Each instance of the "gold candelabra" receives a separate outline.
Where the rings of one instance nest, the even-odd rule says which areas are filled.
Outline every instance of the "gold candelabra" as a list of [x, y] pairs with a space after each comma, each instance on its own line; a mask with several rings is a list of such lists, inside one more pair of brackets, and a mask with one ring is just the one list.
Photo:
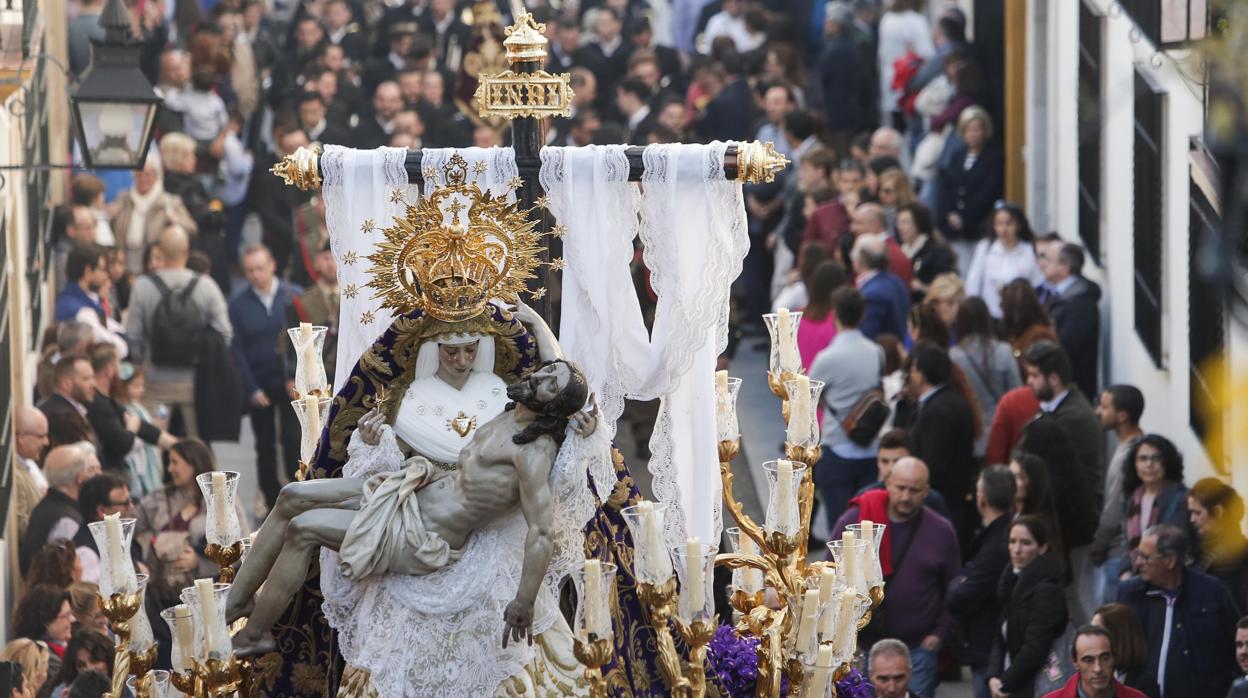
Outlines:
[[672, 617], [677, 597], [675, 576], [671, 576], [665, 583], [657, 584], [646, 582], [639, 582], [637, 586], [639, 598], [650, 612], [651, 624], [655, 631], [660, 668], [674, 696], [685, 696], [690, 694], [692, 683], [683, 674], [680, 657], [676, 649], [669, 622]]
[[607, 698], [607, 688], [602, 669], [610, 660], [613, 652], [610, 639], [593, 634], [583, 641], [580, 637], [574, 638], [573, 652], [578, 661], [586, 667], [584, 675], [589, 684], [590, 698]]
[[236, 572], [232, 565], [241, 559], [244, 548], [244, 543], [241, 539], [228, 546], [224, 546], [213, 543], [207, 544], [205, 548], [205, 556], [219, 567], [219, 578], [222, 583], [232, 583]]
[[154, 644], [146, 650], [136, 653], [130, 649], [131, 624], [137, 614], [142, 610], [143, 596], [141, 592], [130, 593], [116, 592], [106, 597], [99, 595], [100, 606], [116, 638], [111, 689], [107, 698], [121, 698], [125, 693], [127, 677], [133, 674], [136, 678], [136, 688], [139, 698], [146, 698], [153, 695], [153, 685], [149, 674], [156, 661], [156, 648]]

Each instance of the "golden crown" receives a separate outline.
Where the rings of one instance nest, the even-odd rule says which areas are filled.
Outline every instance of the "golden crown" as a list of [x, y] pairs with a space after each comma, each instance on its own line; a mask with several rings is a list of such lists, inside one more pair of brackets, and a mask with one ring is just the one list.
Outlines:
[[[385, 299], [382, 306], [403, 314], [419, 308], [438, 321], [458, 322], [480, 315], [492, 298], [515, 303], [541, 263], [541, 234], [527, 212], [503, 195], [496, 196], [468, 180], [468, 163], [458, 154], [454, 154], [443, 168], [446, 183], [415, 204], [405, 203], [405, 213], [382, 231], [385, 238], [368, 258], [373, 263], [368, 286], [375, 291], [373, 299]], [[484, 168], [473, 170], [478, 177]], [[403, 200], [397, 191], [395, 201]]]

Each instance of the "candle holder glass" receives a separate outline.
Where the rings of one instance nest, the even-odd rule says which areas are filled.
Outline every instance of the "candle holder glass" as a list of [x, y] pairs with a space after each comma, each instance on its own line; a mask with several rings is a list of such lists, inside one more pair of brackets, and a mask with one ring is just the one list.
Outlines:
[[[136, 592], [140, 610], [131, 618], [128, 645], [128, 649], [136, 655], [141, 655], [154, 648], [156, 643], [154, 634], [147, 614], [144, 610], [145, 606], [145, 591], [150, 577], [146, 574], [136, 574], [137, 588]], [[144, 673], [136, 671], [133, 673]]]
[[727, 381], [727, 391], [723, 394], [716, 393], [716, 416], [717, 438], [718, 442], [731, 441], [736, 441], [740, 436], [737, 412], [737, 399], [743, 381], [739, 378], [729, 377]]
[[[760, 570], [741, 567], [732, 570], [732, 576], [731, 585], [733, 589], [738, 590], [748, 595], [752, 595], [764, 588], [764, 573]], [[732, 552], [736, 554], [743, 554], [740, 543], [742, 534], [739, 527], [731, 527], [724, 530], [730, 541]], [[755, 544], [753, 548], [753, 554], [762, 555]]]
[[803, 482], [806, 466], [798, 462], [791, 462], [791, 476], [786, 487], [781, 484], [781, 460], [772, 460], [764, 463], [763, 468], [769, 485], [769, 495], [764, 528], [769, 533], [777, 533], [787, 536], [796, 536], [801, 530], [802, 526], [799, 508], [799, 491]]
[[[719, 546], [699, 542], [694, 553], [698, 559], [691, 561], [690, 546], [684, 545], [671, 548], [680, 585], [676, 609], [676, 616], [680, 622], [687, 626], [692, 626], [695, 621], [711, 617], [715, 614], [713, 594], [714, 565]], [[690, 572], [700, 573], [700, 580], [691, 580]]]
[[[818, 446], [820, 442], [820, 430], [818, 420], [821, 393], [825, 385], [822, 381], [813, 380], [803, 381], [796, 379], [789, 379], [784, 382], [786, 392], [790, 405], [790, 411], [786, 419], [786, 443], [806, 449]], [[803, 383], [808, 383], [809, 391], [809, 403], [808, 420], [802, 424], [793, 424], [793, 396]]]
[[[854, 539], [852, 546], [847, 546], [845, 539], [828, 542], [827, 545], [838, 567], [838, 581], [841, 587], [855, 592], [864, 596], [868, 594], [869, 587], [866, 580], [868, 561], [867, 541], [860, 539]], [[848, 555], [853, 555], [855, 562], [863, 567], [856, 579], [851, 577], [850, 569], [846, 563]]]
[[205, 616], [205, 607], [197, 586], [188, 587], [182, 591], [182, 600], [191, 608], [195, 626], [195, 658], [202, 663], [211, 660], [227, 660], [232, 654], [232, 643], [225, 617], [228, 595], [231, 585], [223, 583], [213, 583], [213, 613], [209, 616]]
[[803, 678], [798, 696], [802, 698], [835, 698], [837, 694], [835, 687], [835, 679], [840, 663], [835, 660], [825, 651], [822, 656], [817, 653], [803, 656], [800, 661], [803, 674]]
[[132, 695], [141, 698], [167, 698], [169, 694], [171, 675], [168, 670], [155, 670], [149, 673], [150, 690], [140, 691], [138, 678], [134, 676], [127, 678], [126, 685]]
[[[194, 622], [192, 610], [187, 604], [179, 604], [162, 610], [160, 615], [169, 627], [171, 642], [171, 662], [173, 670], [181, 674], [193, 671], [196, 649], [194, 641]], [[183, 638], [184, 634], [189, 634], [190, 643], [184, 642]]]
[[136, 522], [135, 518], [121, 518], [120, 523], [120, 551], [117, 555], [109, 541], [109, 535], [107, 531], [108, 521], [89, 522], [88, 529], [96, 543], [100, 559], [99, 593], [105, 600], [116, 594], [135, 594], [138, 590], [137, 577], [131, 551]]
[[207, 543], [225, 547], [230, 546], [242, 538], [241, 528], [237, 512], [237, 492], [240, 480], [240, 473], [232, 471], [224, 471], [221, 508], [217, 505], [218, 499], [213, 472], [203, 473], [195, 477], [207, 505], [205, 526]]
[[300, 327], [289, 328], [287, 332], [296, 354], [295, 389], [299, 396], [315, 395], [327, 395], [329, 391], [327, 376], [323, 363], [324, 345], [328, 327], [313, 325], [310, 337], [305, 340]]
[[[577, 605], [574, 621], [574, 629], [576, 637], [589, 642], [599, 639], [609, 639], [613, 637], [613, 609], [616, 605], [615, 596], [615, 579], [617, 568], [613, 563], [601, 562], [598, 569], [597, 588], [601, 593], [597, 600], [588, 598], [586, 591], [586, 571], [584, 568], [573, 571], [573, 580], [579, 601]], [[596, 607], [591, 609], [590, 604], [596, 601]]]
[[782, 338], [778, 313], [766, 313], [763, 317], [770, 339], [769, 368], [769, 375], [776, 378], [785, 373], [793, 375], [801, 373], [800, 355], [797, 351], [797, 333], [802, 315], [801, 311], [789, 312], [789, 318], [787, 339], [794, 349], [792, 353], [796, 358], [788, 357], [788, 363], [782, 361], [780, 346]]
[[316, 398], [315, 402], [304, 400], [297, 400], [290, 402], [300, 423], [302, 436], [300, 451], [300, 460], [307, 465], [313, 462], [318, 444], [327, 419], [332, 397], [325, 396]]
[[862, 523], [851, 524], [846, 526], [846, 530], [853, 532], [859, 541], [871, 541], [872, 545], [867, 551], [867, 561], [864, 570], [865, 582], [869, 588], [883, 587], [883, 577], [880, 553], [882, 538], [886, 528], [885, 524], [872, 522], [870, 531], [866, 532], [866, 525]]
[[640, 506], [632, 506], [622, 509], [621, 513], [630, 532], [634, 545], [634, 558], [633, 571], [637, 582], [661, 586], [672, 578], [673, 570], [669, 550], [664, 538], [666, 504], [653, 502], [652, 507], [655, 532], [647, 531]]
[[[817, 638], [819, 644], [833, 646], [833, 657], [838, 664], [851, 663], [856, 652], [856, 645], [859, 625], [871, 607], [871, 599], [854, 593], [853, 604], [847, 617], [842, 617], [842, 610], [840, 605], [841, 595], [846, 590], [839, 590], [829, 601], [820, 608]], [[837, 634], [845, 632], [848, 640], [843, 648], [836, 647]]]

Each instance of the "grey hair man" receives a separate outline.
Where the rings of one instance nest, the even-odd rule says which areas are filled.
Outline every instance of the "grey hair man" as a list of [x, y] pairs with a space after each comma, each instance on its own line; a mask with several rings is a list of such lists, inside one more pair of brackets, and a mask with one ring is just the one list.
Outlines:
[[[387, 573], [426, 575], [448, 567], [460, 558], [472, 533], [520, 509], [528, 525], [519, 584], [513, 601], [505, 608], [503, 644], [529, 638], [536, 599], [552, 554], [553, 513], [550, 472], [570, 418], [585, 405], [589, 391], [584, 375], [570, 363], [556, 359], [506, 389], [515, 406], [481, 426], [460, 453], [455, 475], [433, 480], [433, 465], [423, 457], [408, 458], [399, 469], [369, 478], [333, 478], [290, 483], [283, 488], [231, 590], [227, 610], [229, 621], [249, 615], [247, 626], [234, 637], [234, 649], [243, 657], [273, 650], [272, 627], [306, 577], [310, 563], [322, 546], [338, 552], [344, 576], [354, 582]], [[363, 417], [349, 447], [351, 453], [391, 459], [400, 458], [383, 415], [375, 409]]]
[[32, 511], [28, 527], [19, 547], [19, 556], [23, 573], [27, 568], [32, 557], [50, 541], [62, 539], [71, 540], [77, 532], [83, 520], [77, 504], [78, 493], [82, 483], [101, 472], [99, 461], [93, 446], [85, 442], [60, 446], [52, 449], [45, 460], [44, 469], [49, 485], [48, 493]]
[[869, 678], [875, 690], [877, 698], [908, 698], [914, 695], [909, 690], [912, 669], [911, 656], [906, 644], [896, 639], [884, 639], [875, 643], [870, 650], [868, 660]]

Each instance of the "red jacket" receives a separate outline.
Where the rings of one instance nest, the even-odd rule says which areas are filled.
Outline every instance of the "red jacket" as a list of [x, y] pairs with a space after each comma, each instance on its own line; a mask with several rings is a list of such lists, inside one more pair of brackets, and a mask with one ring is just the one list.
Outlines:
[[990, 429], [988, 442], [984, 461], [986, 465], [1001, 464], [1008, 464], [1011, 453], [1022, 437], [1024, 426], [1034, 418], [1039, 411], [1039, 402], [1029, 387], [1023, 386], [1009, 391], [999, 400]]
[[[1043, 698], [1078, 698], [1078, 684], [1080, 676], [1077, 672], [1068, 681], [1063, 688], [1046, 694]], [[1114, 680], [1114, 698], [1148, 698], [1145, 694], [1133, 688], [1127, 687]]]

